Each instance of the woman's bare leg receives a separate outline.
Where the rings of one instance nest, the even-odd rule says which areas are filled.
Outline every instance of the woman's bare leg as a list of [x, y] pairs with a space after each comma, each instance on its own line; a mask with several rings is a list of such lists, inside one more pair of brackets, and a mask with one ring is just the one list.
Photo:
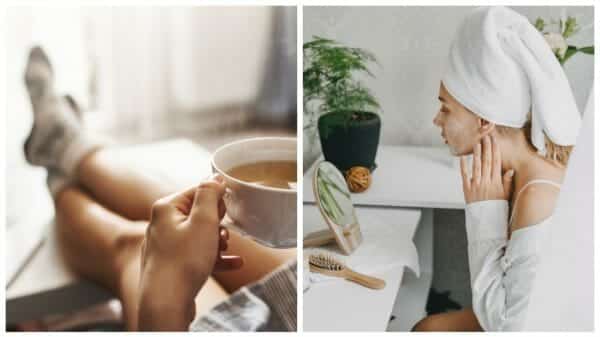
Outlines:
[[149, 220], [153, 203], [157, 200], [176, 191], [168, 184], [149, 174], [131, 168], [123, 162], [121, 152], [117, 149], [103, 148], [84, 156], [76, 171], [78, 182], [84, 187], [103, 205], [121, 215], [132, 220]]
[[[138, 172], [119, 163], [119, 151], [107, 148], [96, 151], [85, 157], [79, 165], [77, 172], [78, 180], [99, 202], [125, 217], [131, 219], [148, 221], [153, 203], [160, 198], [172, 193], [176, 192], [172, 187], [153, 177], [142, 172]], [[263, 246], [232, 231], [226, 254], [240, 255], [244, 258], [245, 264], [240, 270], [217, 273], [213, 276], [229, 293], [245, 285], [258, 280], [285, 262], [296, 257], [296, 249], [274, 249]]]
[[214, 277], [229, 293], [233, 292], [243, 286], [257, 281], [284, 263], [293, 260], [297, 257], [295, 248], [287, 249], [277, 249], [264, 246], [251, 239], [243, 237], [235, 231], [231, 230], [226, 254], [243, 256], [244, 264], [241, 269], [232, 271], [212, 273]]
[[[58, 194], [55, 201], [57, 230], [63, 255], [68, 264], [80, 275], [104, 286], [114, 293], [122, 302], [125, 320], [128, 330], [135, 330], [137, 326], [137, 312], [140, 271], [141, 243], [144, 237], [147, 223], [130, 221], [112, 212], [93, 200], [81, 189], [74, 187], [67, 187]], [[197, 315], [203, 314], [219, 302], [225, 299], [228, 295], [211, 277], [201, 290], [196, 298], [196, 311]]]
[[413, 331], [483, 331], [472, 309], [463, 309], [463, 310], [431, 315], [426, 317], [420, 321], [413, 327]]

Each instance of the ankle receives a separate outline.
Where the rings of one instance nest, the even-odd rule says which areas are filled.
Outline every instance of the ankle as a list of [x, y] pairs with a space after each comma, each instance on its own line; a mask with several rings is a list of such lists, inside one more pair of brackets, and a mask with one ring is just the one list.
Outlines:
[[72, 175], [75, 179], [86, 176], [86, 172], [90, 171], [90, 167], [91, 168], [96, 166], [96, 160], [99, 153], [103, 148], [103, 146], [98, 146], [93, 148], [88, 152], [81, 156], [81, 157], [77, 163], [75, 163]]
[[91, 162], [95, 154], [105, 146], [101, 141], [90, 136], [91, 135], [80, 134], [65, 148], [59, 160], [59, 168], [67, 175], [75, 178], [79, 177], [82, 170], [86, 163]]

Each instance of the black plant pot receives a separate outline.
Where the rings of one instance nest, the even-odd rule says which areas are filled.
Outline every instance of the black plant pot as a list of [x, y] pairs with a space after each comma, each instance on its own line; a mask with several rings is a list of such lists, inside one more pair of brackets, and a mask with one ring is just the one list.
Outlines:
[[328, 113], [321, 116], [318, 121], [319, 134], [323, 153], [326, 160], [334, 164], [337, 168], [343, 172], [354, 166], [362, 166], [368, 168], [372, 171], [376, 167], [375, 160], [380, 137], [381, 121], [377, 114], [369, 112], [358, 112], [353, 115], [357, 118], [349, 121], [345, 118], [341, 118], [339, 113]]

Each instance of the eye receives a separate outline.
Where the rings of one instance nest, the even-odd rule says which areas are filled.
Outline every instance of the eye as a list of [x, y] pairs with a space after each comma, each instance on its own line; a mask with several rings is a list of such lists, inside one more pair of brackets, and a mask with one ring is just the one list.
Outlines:
[[448, 108], [445, 106], [447, 105], [441, 104], [440, 109], [441, 112], [448, 113], [450, 112]]

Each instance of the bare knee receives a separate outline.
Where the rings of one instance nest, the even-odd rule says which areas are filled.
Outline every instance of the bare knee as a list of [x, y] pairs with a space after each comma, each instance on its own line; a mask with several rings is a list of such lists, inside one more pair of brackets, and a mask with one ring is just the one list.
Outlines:
[[66, 187], [54, 192], [52, 196], [54, 201], [56, 215], [58, 216], [65, 213], [65, 212], [72, 203], [73, 198], [80, 198], [82, 194], [81, 190], [79, 188], [72, 186], [66, 186]]

